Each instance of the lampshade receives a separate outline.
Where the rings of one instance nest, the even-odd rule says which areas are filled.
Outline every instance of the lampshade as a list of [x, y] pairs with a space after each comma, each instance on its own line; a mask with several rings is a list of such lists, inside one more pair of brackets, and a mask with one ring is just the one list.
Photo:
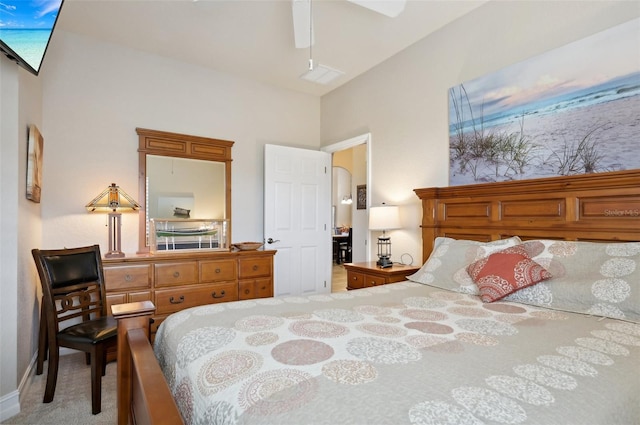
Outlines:
[[108, 212], [109, 217], [108, 221], [109, 239], [109, 250], [105, 255], [106, 258], [117, 258], [124, 257], [124, 253], [121, 250], [121, 224], [120, 220], [122, 211], [135, 211], [139, 209], [140, 205], [114, 183], [113, 183], [85, 206], [89, 212]]
[[86, 205], [87, 210], [91, 212], [105, 212], [121, 210], [120, 211], [128, 210], [135, 211], [139, 209], [140, 205], [114, 183], [113, 183]]
[[376, 207], [371, 207], [369, 213], [369, 230], [385, 230], [400, 229], [399, 209], [398, 206], [384, 205]]

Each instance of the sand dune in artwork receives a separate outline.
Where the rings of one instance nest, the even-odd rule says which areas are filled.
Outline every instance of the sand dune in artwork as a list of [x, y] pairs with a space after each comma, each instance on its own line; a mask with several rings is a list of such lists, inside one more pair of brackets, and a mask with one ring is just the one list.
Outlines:
[[[576, 171], [563, 172], [559, 163], [573, 152], [586, 137], [592, 146], [594, 158], [594, 172], [601, 172], [640, 168], [640, 94], [607, 102], [581, 107], [576, 107], [560, 112], [542, 115], [533, 114], [514, 120], [508, 124], [484, 130], [486, 134], [503, 134], [520, 133], [521, 129], [529, 149], [526, 164], [517, 172], [504, 165], [478, 158], [465, 164], [465, 169], [461, 171], [462, 162], [458, 159], [451, 160], [450, 185], [469, 184], [488, 181], [497, 181], [556, 176], [560, 174], [578, 174], [590, 171], [578, 164]], [[452, 147], [455, 140], [453, 136], [450, 141]], [[453, 150], [450, 158], [456, 158]]]

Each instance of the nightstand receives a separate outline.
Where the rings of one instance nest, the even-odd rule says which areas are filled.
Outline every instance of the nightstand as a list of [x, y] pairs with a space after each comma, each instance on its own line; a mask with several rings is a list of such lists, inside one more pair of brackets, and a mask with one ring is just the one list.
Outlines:
[[405, 281], [406, 277], [418, 271], [421, 267], [395, 264], [391, 267], [382, 269], [377, 266], [375, 262], [362, 262], [360, 263], [345, 263], [344, 266], [347, 271], [347, 290], [356, 289]]

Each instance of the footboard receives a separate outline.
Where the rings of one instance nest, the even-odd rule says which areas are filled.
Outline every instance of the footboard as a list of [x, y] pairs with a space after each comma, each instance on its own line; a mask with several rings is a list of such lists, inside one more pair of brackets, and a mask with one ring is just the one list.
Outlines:
[[155, 306], [150, 301], [113, 305], [112, 310], [113, 315], [118, 321], [117, 382], [118, 425], [136, 424], [140, 425], [177, 424], [183, 424], [181, 416], [158, 364], [149, 340], [149, 321], [151, 316], [155, 311]]

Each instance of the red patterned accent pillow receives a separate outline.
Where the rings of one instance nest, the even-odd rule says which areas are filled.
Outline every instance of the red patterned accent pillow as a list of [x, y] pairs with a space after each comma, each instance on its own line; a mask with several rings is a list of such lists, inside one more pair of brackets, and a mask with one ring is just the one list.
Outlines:
[[500, 299], [514, 292], [552, 277], [546, 269], [531, 259], [523, 246], [519, 245], [494, 253], [467, 266], [467, 271], [479, 289], [482, 302], [492, 302]]

